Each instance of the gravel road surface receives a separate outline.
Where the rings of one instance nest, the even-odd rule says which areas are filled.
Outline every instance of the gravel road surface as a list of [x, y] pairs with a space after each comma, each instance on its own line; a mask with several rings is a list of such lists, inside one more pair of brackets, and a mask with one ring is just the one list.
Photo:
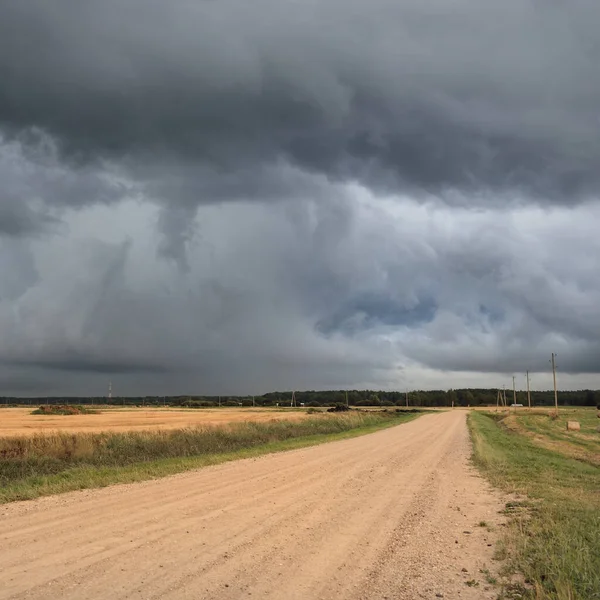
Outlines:
[[0, 598], [89, 599], [107, 598], [220, 599], [260, 598], [279, 599], [493, 599], [497, 594], [482, 571], [498, 568], [492, 559], [496, 534], [478, 524], [483, 521], [496, 529], [501, 523], [501, 500], [469, 465], [470, 445], [465, 411], [457, 410], [423, 416], [412, 422], [361, 437], [283, 453], [232, 462], [154, 481], [78, 492], [0, 506]]

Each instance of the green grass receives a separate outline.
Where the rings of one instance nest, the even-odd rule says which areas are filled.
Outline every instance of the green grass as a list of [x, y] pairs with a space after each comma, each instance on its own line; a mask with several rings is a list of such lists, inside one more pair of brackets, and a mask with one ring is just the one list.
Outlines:
[[496, 577], [492, 576], [492, 575], [488, 569], [480, 569], [480, 573], [484, 575], [486, 583], [490, 584], [491, 585], [497, 585], [498, 581]]
[[150, 479], [231, 460], [308, 446], [364, 434], [409, 421], [419, 414], [388, 412], [354, 412], [337, 415], [325, 414], [298, 421], [277, 421], [269, 423], [241, 423], [224, 426], [165, 431], [89, 434], [59, 434], [0, 439], [0, 503], [27, 499], [74, 490]]
[[474, 461], [493, 484], [511, 493], [521, 495], [527, 499], [507, 503], [506, 512], [510, 517], [500, 557], [506, 559], [508, 567], [523, 574], [530, 586], [526, 594], [529, 598], [565, 600], [600, 600], [600, 468], [594, 464], [541, 447], [528, 437], [503, 425], [502, 416], [473, 412], [468, 416], [474, 447]]
[[[600, 432], [596, 431], [600, 423], [595, 406], [584, 408], [560, 408], [558, 418], [551, 417], [553, 411], [545, 410], [538, 410], [517, 413], [516, 417], [511, 417], [515, 422], [515, 428], [523, 431], [531, 436], [536, 444], [572, 457], [579, 458], [600, 466]], [[566, 426], [569, 420], [579, 421], [581, 427], [581, 431], [567, 431]]]

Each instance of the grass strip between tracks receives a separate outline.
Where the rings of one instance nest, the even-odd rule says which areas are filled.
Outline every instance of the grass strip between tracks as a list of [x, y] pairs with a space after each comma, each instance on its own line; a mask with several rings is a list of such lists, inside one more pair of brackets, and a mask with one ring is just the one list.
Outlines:
[[498, 551], [498, 558], [506, 560], [507, 570], [524, 574], [525, 584], [518, 595], [508, 595], [504, 597], [568, 600], [600, 600], [600, 468], [588, 461], [579, 460], [538, 445], [521, 433], [505, 426], [502, 421], [506, 416], [471, 412], [469, 422], [474, 448], [474, 462], [494, 485], [519, 496], [518, 500], [506, 503], [506, 511], [510, 517], [506, 533]]
[[353, 412], [339, 414], [320, 414], [298, 421], [276, 421], [268, 423], [245, 422], [222, 426], [197, 427], [179, 430], [89, 434], [70, 434], [60, 433], [28, 437], [0, 439], [0, 503], [29, 499], [47, 495], [88, 488], [96, 488], [118, 483], [127, 483], [157, 478], [188, 470], [238, 459], [305, 447], [366, 434], [415, 419], [420, 413], [403, 411]]

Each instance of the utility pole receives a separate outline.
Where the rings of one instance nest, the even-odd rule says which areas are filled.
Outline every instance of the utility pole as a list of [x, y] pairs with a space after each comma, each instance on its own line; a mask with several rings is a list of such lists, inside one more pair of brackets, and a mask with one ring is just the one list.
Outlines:
[[531, 409], [531, 403], [530, 392], [530, 388], [529, 371], [526, 372], [527, 391], [528, 407], [530, 411]]
[[557, 395], [556, 374], [555, 353], [552, 353], [551, 357], [553, 376], [554, 393], [556, 414], [558, 415], [558, 402]]
[[503, 384], [503, 404], [506, 409], [506, 393], [505, 384]]
[[348, 393], [346, 389], [345, 393], [346, 405], [348, 408], [349, 406]]
[[513, 382], [513, 403], [515, 412], [516, 414], [516, 403], [517, 405], [516, 398], [515, 377], [514, 374], [512, 378]]
[[406, 406], [408, 409], [409, 405], [408, 395], [408, 391], [406, 388]]

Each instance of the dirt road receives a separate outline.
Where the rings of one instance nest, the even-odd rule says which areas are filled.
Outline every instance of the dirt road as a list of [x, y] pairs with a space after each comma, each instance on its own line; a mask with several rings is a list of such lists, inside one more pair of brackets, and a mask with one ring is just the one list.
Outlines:
[[493, 534], [477, 523], [499, 524], [499, 499], [467, 464], [470, 451], [465, 412], [455, 411], [424, 416], [412, 422], [366, 436], [295, 451], [229, 463], [150, 482], [73, 493], [31, 501], [0, 506], [0, 598], [101, 598], [228, 599], [251, 598], [294, 599], [339, 599], [496, 598], [480, 569], [493, 569]]
[[244, 421], [261, 422], [276, 420], [292, 420], [305, 418], [307, 413], [293, 410], [288, 411], [265, 408], [224, 408], [215, 409], [193, 409], [181, 410], [169, 408], [100, 408], [99, 414], [64, 415], [31, 415], [31, 408], [7, 408], [0, 411], [0, 437], [23, 436], [60, 431], [68, 433], [95, 433], [107, 431], [119, 432], [130, 431], [178, 429], [203, 425], [220, 425]]

